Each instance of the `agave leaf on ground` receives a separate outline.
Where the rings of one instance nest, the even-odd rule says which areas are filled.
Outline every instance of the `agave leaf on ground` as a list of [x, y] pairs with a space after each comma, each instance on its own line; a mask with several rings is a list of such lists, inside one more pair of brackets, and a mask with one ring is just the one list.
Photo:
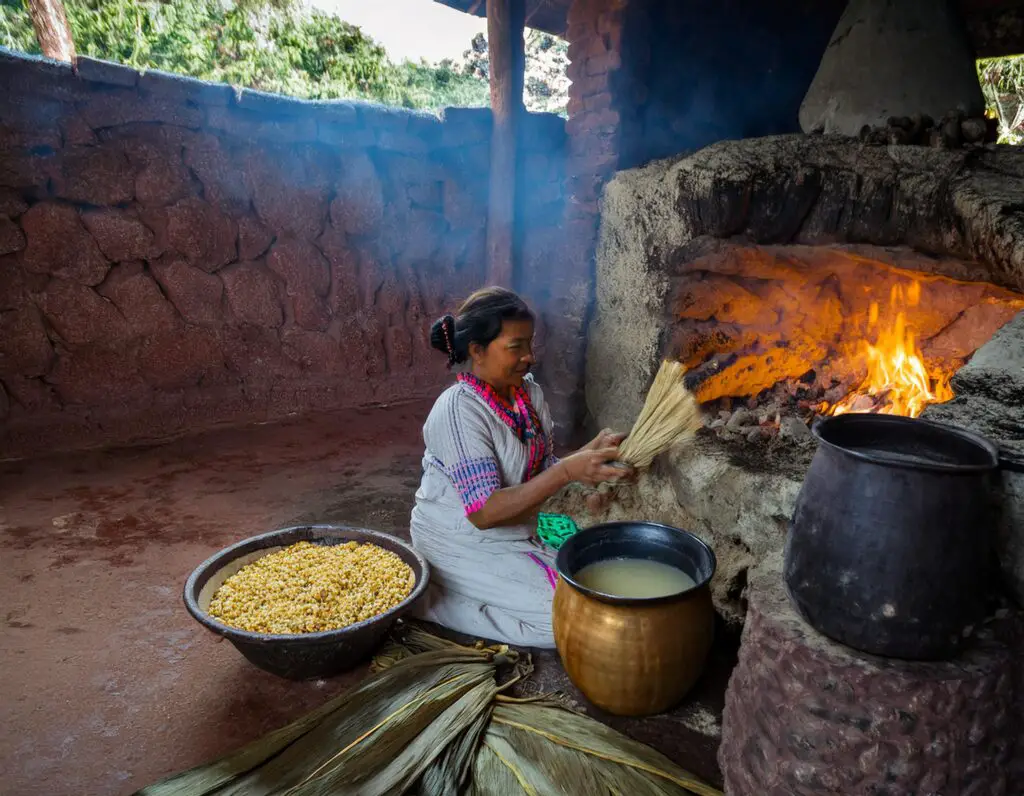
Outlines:
[[529, 673], [531, 664], [506, 647], [464, 647], [415, 629], [409, 632], [401, 645], [388, 647], [375, 662], [375, 674], [351, 691], [328, 702], [324, 707], [220, 760], [173, 777], [138, 792], [142, 796], [402, 796], [453, 796], [462, 793], [472, 796], [547, 796], [555, 794], [570, 796], [722, 796], [650, 748], [549, 700], [511, 700], [500, 693], [511, 684], [497, 685], [498, 665], [515, 664], [515, 681]]
[[[494, 686], [494, 665], [487, 651], [450, 645], [412, 656], [400, 666], [393, 666], [366, 680], [354, 689], [331, 700], [318, 710], [212, 763], [197, 767], [140, 790], [136, 796], [198, 796], [236, 794], [251, 796], [275, 794], [294, 786], [344, 748], [382, 723], [394, 722], [411, 717], [414, 725], [436, 708], [428, 705], [433, 697], [449, 699], [437, 713], [479, 682]], [[461, 679], [436, 692], [430, 690], [460, 675]]]
[[[483, 743], [495, 745], [501, 740], [522, 759], [528, 756], [556, 782], [573, 783], [573, 793], [644, 794], [695, 794], [699, 796], [721, 796], [720, 791], [705, 784], [650, 747], [633, 740], [591, 718], [552, 705], [540, 703], [507, 704], [501, 702], [495, 708]], [[591, 789], [574, 789], [584, 774], [579, 771], [590, 772], [604, 783]], [[524, 763], [519, 768], [528, 770]]]

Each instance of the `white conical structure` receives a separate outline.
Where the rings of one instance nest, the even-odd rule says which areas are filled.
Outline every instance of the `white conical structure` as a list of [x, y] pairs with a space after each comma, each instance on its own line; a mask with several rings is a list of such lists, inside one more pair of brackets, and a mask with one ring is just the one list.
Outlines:
[[799, 120], [803, 132], [822, 132], [856, 136], [864, 125], [883, 126], [889, 117], [927, 114], [937, 119], [958, 108], [970, 117], [983, 115], [985, 104], [975, 66], [975, 58], [957, 9], [950, 0], [850, 0], [834, 33], [800, 109]]

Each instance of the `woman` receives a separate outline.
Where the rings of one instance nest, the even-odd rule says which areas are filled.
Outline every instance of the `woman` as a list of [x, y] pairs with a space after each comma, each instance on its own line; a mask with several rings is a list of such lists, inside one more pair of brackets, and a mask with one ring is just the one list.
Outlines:
[[541, 391], [529, 372], [535, 361], [533, 353], [534, 316], [520, 296], [498, 287], [475, 292], [462, 306], [456, 318], [448, 314], [433, 325], [430, 343], [447, 355], [449, 367], [469, 362], [469, 367], [436, 402], [424, 426], [425, 451], [422, 480], [411, 521], [412, 542], [431, 564], [431, 585], [418, 610], [421, 618], [469, 635], [522, 646], [553, 647], [551, 604], [554, 586], [553, 555], [535, 538], [536, 514], [544, 502], [573, 481], [593, 485], [622, 478], [628, 472], [611, 465], [623, 436], [604, 432], [584, 448], [563, 460], [554, 455], [551, 417]]

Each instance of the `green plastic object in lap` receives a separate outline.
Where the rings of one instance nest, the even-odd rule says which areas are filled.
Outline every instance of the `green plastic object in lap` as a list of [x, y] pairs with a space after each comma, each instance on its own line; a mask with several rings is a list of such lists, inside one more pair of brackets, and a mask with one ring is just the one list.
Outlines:
[[542, 513], [538, 515], [538, 525], [537, 530], [538, 536], [544, 544], [553, 549], [558, 550], [564, 542], [579, 530], [572, 518], [566, 515]]

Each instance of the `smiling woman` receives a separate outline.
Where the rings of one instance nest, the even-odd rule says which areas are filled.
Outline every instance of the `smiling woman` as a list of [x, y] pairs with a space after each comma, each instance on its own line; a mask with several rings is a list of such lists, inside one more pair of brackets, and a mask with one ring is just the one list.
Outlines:
[[532, 377], [534, 317], [526, 303], [512, 291], [488, 287], [467, 299], [456, 316], [446, 315], [433, 325], [431, 345], [447, 354], [449, 366], [470, 365], [437, 400], [424, 427], [425, 452], [422, 478], [411, 520], [412, 543], [430, 562], [432, 575], [427, 597], [420, 605], [420, 617], [463, 633], [519, 645], [552, 647], [551, 606], [554, 582], [553, 557], [536, 539], [536, 514], [543, 503], [573, 481], [593, 485], [622, 478], [630, 471], [609, 464], [616, 459], [622, 436], [605, 431], [577, 453], [560, 460], [554, 454], [552, 420], [540, 387]]

